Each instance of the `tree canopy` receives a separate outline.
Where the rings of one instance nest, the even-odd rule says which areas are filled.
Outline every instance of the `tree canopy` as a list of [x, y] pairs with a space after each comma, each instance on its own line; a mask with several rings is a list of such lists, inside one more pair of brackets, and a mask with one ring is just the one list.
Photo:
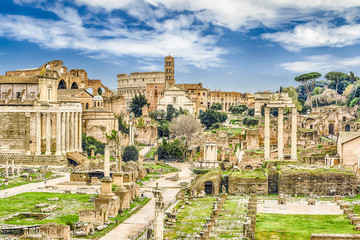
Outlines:
[[218, 102], [214, 103], [213, 103], [211, 107], [211, 109], [216, 110], [222, 110], [222, 105]]
[[135, 95], [132, 100], [130, 106], [130, 111], [134, 113], [135, 117], [138, 117], [142, 115], [142, 109], [146, 104], [147, 106], [148, 102], [145, 96], [146, 95], [138, 94], [140, 95]]
[[133, 161], [138, 161], [138, 152], [135, 146], [131, 145], [124, 147], [124, 151], [123, 154], [122, 159], [124, 162]]
[[214, 123], [222, 122], [225, 122], [227, 118], [227, 114], [218, 112], [212, 109], [209, 109], [204, 112], [200, 114], [200, 117], [201, 123], [205, 125], [208, 130]]
[[229, 109], [229, 111], [233, 114], [241, 114], [247, 110], [249, 108], [245, 105], [233, 105], [235, 106], [231, 106]]
[[309, 99], [310, 105], [312, 104], [311, 93], [315, 86], [316, 79], [317, 79], [321, 77], [321, 74], [317, 72], [310, 72], [312, 73], [308, 73], [300, 75], [296, 77], [295, 76], [295, 81], [302, 83], [305, 87], [306, 93], [307, 91], [307, 96]]

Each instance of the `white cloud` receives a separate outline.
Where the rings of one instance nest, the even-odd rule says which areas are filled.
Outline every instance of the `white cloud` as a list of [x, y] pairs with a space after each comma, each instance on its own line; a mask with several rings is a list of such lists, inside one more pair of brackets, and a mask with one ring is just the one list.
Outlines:
[[317, 55], [313, 56], [306, 57], [303, 61], [290, 62], [281, 64], [280, 66], [285, 69], [292, 72], [301, 73], [311, 72], [315, 71], [318, 72], [339, 71], [343, 71], [345, 72], [353, 70], [355, 68], [360, 67], [360, 57], [348, 58], [341, 58], [331, 55]]
[[217, 40], [215, 36], [207, 35], [203, 35], [201, 30], [196, 29], [192, 30], [187, 27], [192, 21], [191, 16], [189, 19], [185, 16], [180, 16], [174, 19], [166, 21], [161, 26], [155, 25], [154, 29], [147, 30], [129, 29], [112, 22], [101, 22], [101, 28], [93, 28], [88, 26], [86, 21], [82, 18], [72, 9], [63, 9], [57, 8], [52, 11], [58, 14], [60, 20], [54, 20], [36, 19], [28, 16], [8, 15], [0, 15], [0, 36], [15, 39], [21, 41], [27, 41], [38, 44], [42, 47], [52, 49], [74, 49], [90, 55], [93, 57], [101, 57], [106, 58], [115, 56], [154, 57], [165, 57], [169, 52], [178, 58], [186, 60], [185, 63], [204, 69], [213, 67], [217, 67], [222, 64], [221, 55], [225, 53], [225, 50], [216, 46]]
[[360, 24], [346, 25], [341, 26], [337, 27], [331, 25], [327, 23], [317, 23], [312, 22], [296, 26], [293, 30], [289, 31], [272, 33], [270, 34], [264, 34], [261, 36], [265, 39], [280, 43], [283, 46], [287, 49], [291, 51], [297, 51], [302, 48], [317, 47], [327, 46], [332, 47], [341, 47], [355, 44], [360, 42]]

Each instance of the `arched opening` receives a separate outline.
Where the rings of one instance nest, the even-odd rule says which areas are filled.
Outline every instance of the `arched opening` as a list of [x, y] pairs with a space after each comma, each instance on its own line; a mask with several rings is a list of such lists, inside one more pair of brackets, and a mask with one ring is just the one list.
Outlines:
[[310, 125], [310, 129], [313, 129], [313, 125], [311, 123]]
[[334, 135], [334, 124], [329, 124], [329, 135]]
[[349, 124], [345, 125], [345, 132], [350, 132], [351, 129]]
[[97, 89], [97, 93], [101, 96], [104, 94], [105, 94], [105, 89], [101, 87]]
[[71, 89], [78, 89], [78, 84], [75, 82], [73, 82], [71, 86]]
[[58, 89], [67, 89], [66, 82], [63, 80], [62, 80], [59, 82]]
[[205, 182], [205, 192], [208, 196], [209, 195], [213, 194], [213, 183], [211, 182]]

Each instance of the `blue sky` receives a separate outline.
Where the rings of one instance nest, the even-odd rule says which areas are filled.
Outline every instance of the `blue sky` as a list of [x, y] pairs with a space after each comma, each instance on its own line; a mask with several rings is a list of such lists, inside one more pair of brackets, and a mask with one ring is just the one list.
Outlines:
[[170, 53], [175, 59], [175, 76], [178, 83], [193, 83], [202, 82], [205, 87], [227, 91], [252, 92], [270, 90], [275, 91], [281, 86], [296, 85], [294, 77], [303, 73], [315, 71], [325, 74], [330, 71], [353, 72], [360, 76], [360, 0], [354, 0], [195, 0], [30, 0], [0, 0], [0, 75], [6, 71], [24, 68], [38, 67], [47, 62], [56, 59], [63, 60], [68, 69], [77, 68], [85, 68], [90, 79], [101, 79], [103, 83], [112, 89], [116, 89], [116, 75], [120, 73], [129, 73], [137, 71], [163, 71], [163, 58]]

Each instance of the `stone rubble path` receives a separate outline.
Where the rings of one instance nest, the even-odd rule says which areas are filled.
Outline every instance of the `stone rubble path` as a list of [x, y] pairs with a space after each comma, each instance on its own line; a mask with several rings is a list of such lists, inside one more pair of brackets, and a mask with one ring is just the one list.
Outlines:
[[[129, 239], [129, 236], [133, 236], [138, 233], [144, 230], [154, 220], [155, 210], [155, 200], [151, 199], [147, 204], [136, 213], [122, 223], [106, 235], [99, 240], [124, 240]], [[180, 181], [173, 181], [167, 180], [163, 177], [152, 182], [145, 186], [140, 190], [151, 192], [152, 188], [156, 186], [156, 183], [159, 183], [159, 187], [164, 188], [165, 192], [163, 193], [163, 197], [165, 206], [169, 204], [176, 199], [176, 195], [180, 189], [180, 182], [187, 181], [185, 182], [190, 182], [191, 178], [190, 164], [184, 163], [168, 163], [168, 164], [181, 170], [179, 173]], [[174, 173], [164, 174], [167, 178], [176, 174], [176, 172]]]
[[63, 177], [58, 178], [49, 180], [48, 179], [46, 184], [43, 180], [42, 182], [25, 184], [20, 186], [2, 190], [0, 192], [0, 198], [4, 198], [8, 197], [27, 192], [32, 192], [41, 191], [41, 190], [37, 188], [41, 187], [43, 188], [46, 186], [50, 186], [58, 184], [63, 182], [70, 181], [70, 173], [62, 173], [60, 174], [65, 176]]

